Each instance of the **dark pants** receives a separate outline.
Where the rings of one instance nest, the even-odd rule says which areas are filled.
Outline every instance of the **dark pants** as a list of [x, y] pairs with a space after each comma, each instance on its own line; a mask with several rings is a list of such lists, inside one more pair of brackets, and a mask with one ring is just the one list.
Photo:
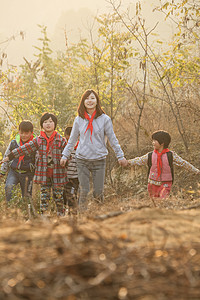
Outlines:
[[55, 202], [58, 214], [59, 213], [63, 213], [64, 209], [63, 204], [63, 186], [55, 186], [51, 177], [47, 177], [47, 183], [41, 185], [41, 202], [40, 207], [41, 213], [44, 213], [48, 208], [48, 204], [51, 198], [51, 191], [53, 191], [53, 199]]
[[23, 197], [27, 195], [27, 194], [31, 195], [32, 191], [32, 182], [34, 174], [33, 172], [20, 173], [12, 169], [10, 169], [7, 176], [6, 181], [5, 187], [6, 197], [7, 202], [9, 202], [11, 199], [13, 195], [13, 191], [15, 186], [19, 183], [21, 188], [22, 196]]
[[71, 178], [67, 184], [65, 184], [64, 188], [64, 192], [63, 196], [64, 200], [64, 205], [66, 205], [70, 207], [76, 207], [77, 205], [77, 195], [79, 184], [78, 178]]

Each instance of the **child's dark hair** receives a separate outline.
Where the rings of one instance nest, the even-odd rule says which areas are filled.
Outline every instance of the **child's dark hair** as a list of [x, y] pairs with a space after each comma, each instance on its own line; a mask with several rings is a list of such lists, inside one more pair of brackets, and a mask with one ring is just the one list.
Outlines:
[[55, 125], [54, 130], [56, 128], [57, 124], [57, 118], [54, 114], [46, 112], [46, 113], [43, 114], [40, 120], [40, 125], [42, 129], [43, 127], [43, 125], [44, 121], [48, 120], [50, 117], [52, 119]]
[[164, 143], [164, 148], [167, 148], [171, 141], [171, 137], [169, 133], [165, 131], [161, 130], [157, 130], [159, 131], [155, 131], [152, 135], [152, 140], [156, 140], [158, 141], [160, 145]]
[[24, 132], [33, 132], [33, 125], [31, 121], [27, 120], [23, 120], [19, 125], [19, 131]]
[[64, 134], [65, 138], [67, 136], [70, 136], [72, 128], [72, 126], [68, 126], [65, 128]]

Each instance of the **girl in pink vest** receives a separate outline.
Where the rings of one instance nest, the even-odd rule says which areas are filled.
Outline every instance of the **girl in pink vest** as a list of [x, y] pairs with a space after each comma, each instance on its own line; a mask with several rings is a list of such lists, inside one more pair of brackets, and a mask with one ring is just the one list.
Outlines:
[[196, 168], [188, 162], [184, 160], [173, 151], [168, 150], [168, 146], [171, 141], [171, 137], [168, 132], [160, 130], [152, 133], [152, 142], [154, 149], [154, 151], [146, 154], [140, 157], [137, 157], [128, 161], [128, 164], [132, 166], [136, 165], [140, 166], [144, 165], [148, 165], [149, 169], [148, 176], [148, 190], [150, 197], [166, 198], [169, 194], [172, 186], [174, 174], [173, 171], [173, 164], [183, 167], [187, 170], [196, 174], [200, 174], [200, 170]]

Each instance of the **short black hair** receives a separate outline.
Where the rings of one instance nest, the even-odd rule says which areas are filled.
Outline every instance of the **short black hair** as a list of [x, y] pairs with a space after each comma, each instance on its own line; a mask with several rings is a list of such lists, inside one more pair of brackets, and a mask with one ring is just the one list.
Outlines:
[[160, 145], [164, 143], [164, 148], [167, 148], [171, 141], [171, 137], [169, 133], [165, 131], [161, 130], [157, 130], [159, 131], [155, 131], [152, 135], [152, 140], [156, 140], [158, 141]]
[[23, 120], [19, 125], [19, 131], [26, 132], [30, 132], [28, 131], [33, 132], [33, 125], [31, 121], [27, 120]]
[[70, 136], [72, 128], [72, 126], [68, 126], [65, 128], [64, 134], [65, 138], [67, 136]]
[[48, 120], [50, 118], [52, 119], [55, 125], [54, 129], [56, 128], [57, 124], [57, 118], [53, 113], [49, 113], [47, 112], [43, 114], [40, 120], [40, 125], [42, 129], [43, 127], [43, 125], [44, 121]]

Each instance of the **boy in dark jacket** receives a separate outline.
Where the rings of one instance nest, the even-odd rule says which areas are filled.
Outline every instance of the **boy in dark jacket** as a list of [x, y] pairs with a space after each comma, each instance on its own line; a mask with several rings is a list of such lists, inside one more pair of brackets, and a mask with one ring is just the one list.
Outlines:
[[41, 185], [41, 202], [40, 207], [41, 213], [46, 212], [51, 195], [51, 190], [53, 190], [53, 198], [55, 202], [57, 209], [58, 215], [63, 215], [64, 210], [63, 203], [63, 185], [67, 182], [66, 178], [67, 174], [66, 169], [60, 166], [60, 161], [62, 152], [66, 145], [66, 141], [55, 129], [57, 125], [57, 119], [55, 115], [51, 113], [44, 113], [41, 118], [40, 121], [41, 130], [40, 135], [24, 145], [12, 151], [4, 161], [8, 160], [12, 160], [14, 157], [18, 157], [22, 155], [34, 153], [37, 151], [35, 166], [35, 173], [33, 181]]
[[[34, 152], [30, 155], [22, 155], [17, 158], [13, 158], [10, 162], [4, 162], [1, 166], [0, 177], [4, 177], [8, 171], [5, 186], [6, 197], [7, 203], [12, 199], [14, 187], [19, 184], [20, 184], [22, 195], [23, 198], [27, 194], [32, 194], [32, 182], [34, 174], [35, 156]], [[33, 124], [27, 120], [23, 120], [19, 125], [19, 131], [15, 139], [12, 140], [6, 150], [4, 157], [7, 157], [10, 152], [15, 149], [19, 147], [32, 140], [34, 136], [33, 135]]]

